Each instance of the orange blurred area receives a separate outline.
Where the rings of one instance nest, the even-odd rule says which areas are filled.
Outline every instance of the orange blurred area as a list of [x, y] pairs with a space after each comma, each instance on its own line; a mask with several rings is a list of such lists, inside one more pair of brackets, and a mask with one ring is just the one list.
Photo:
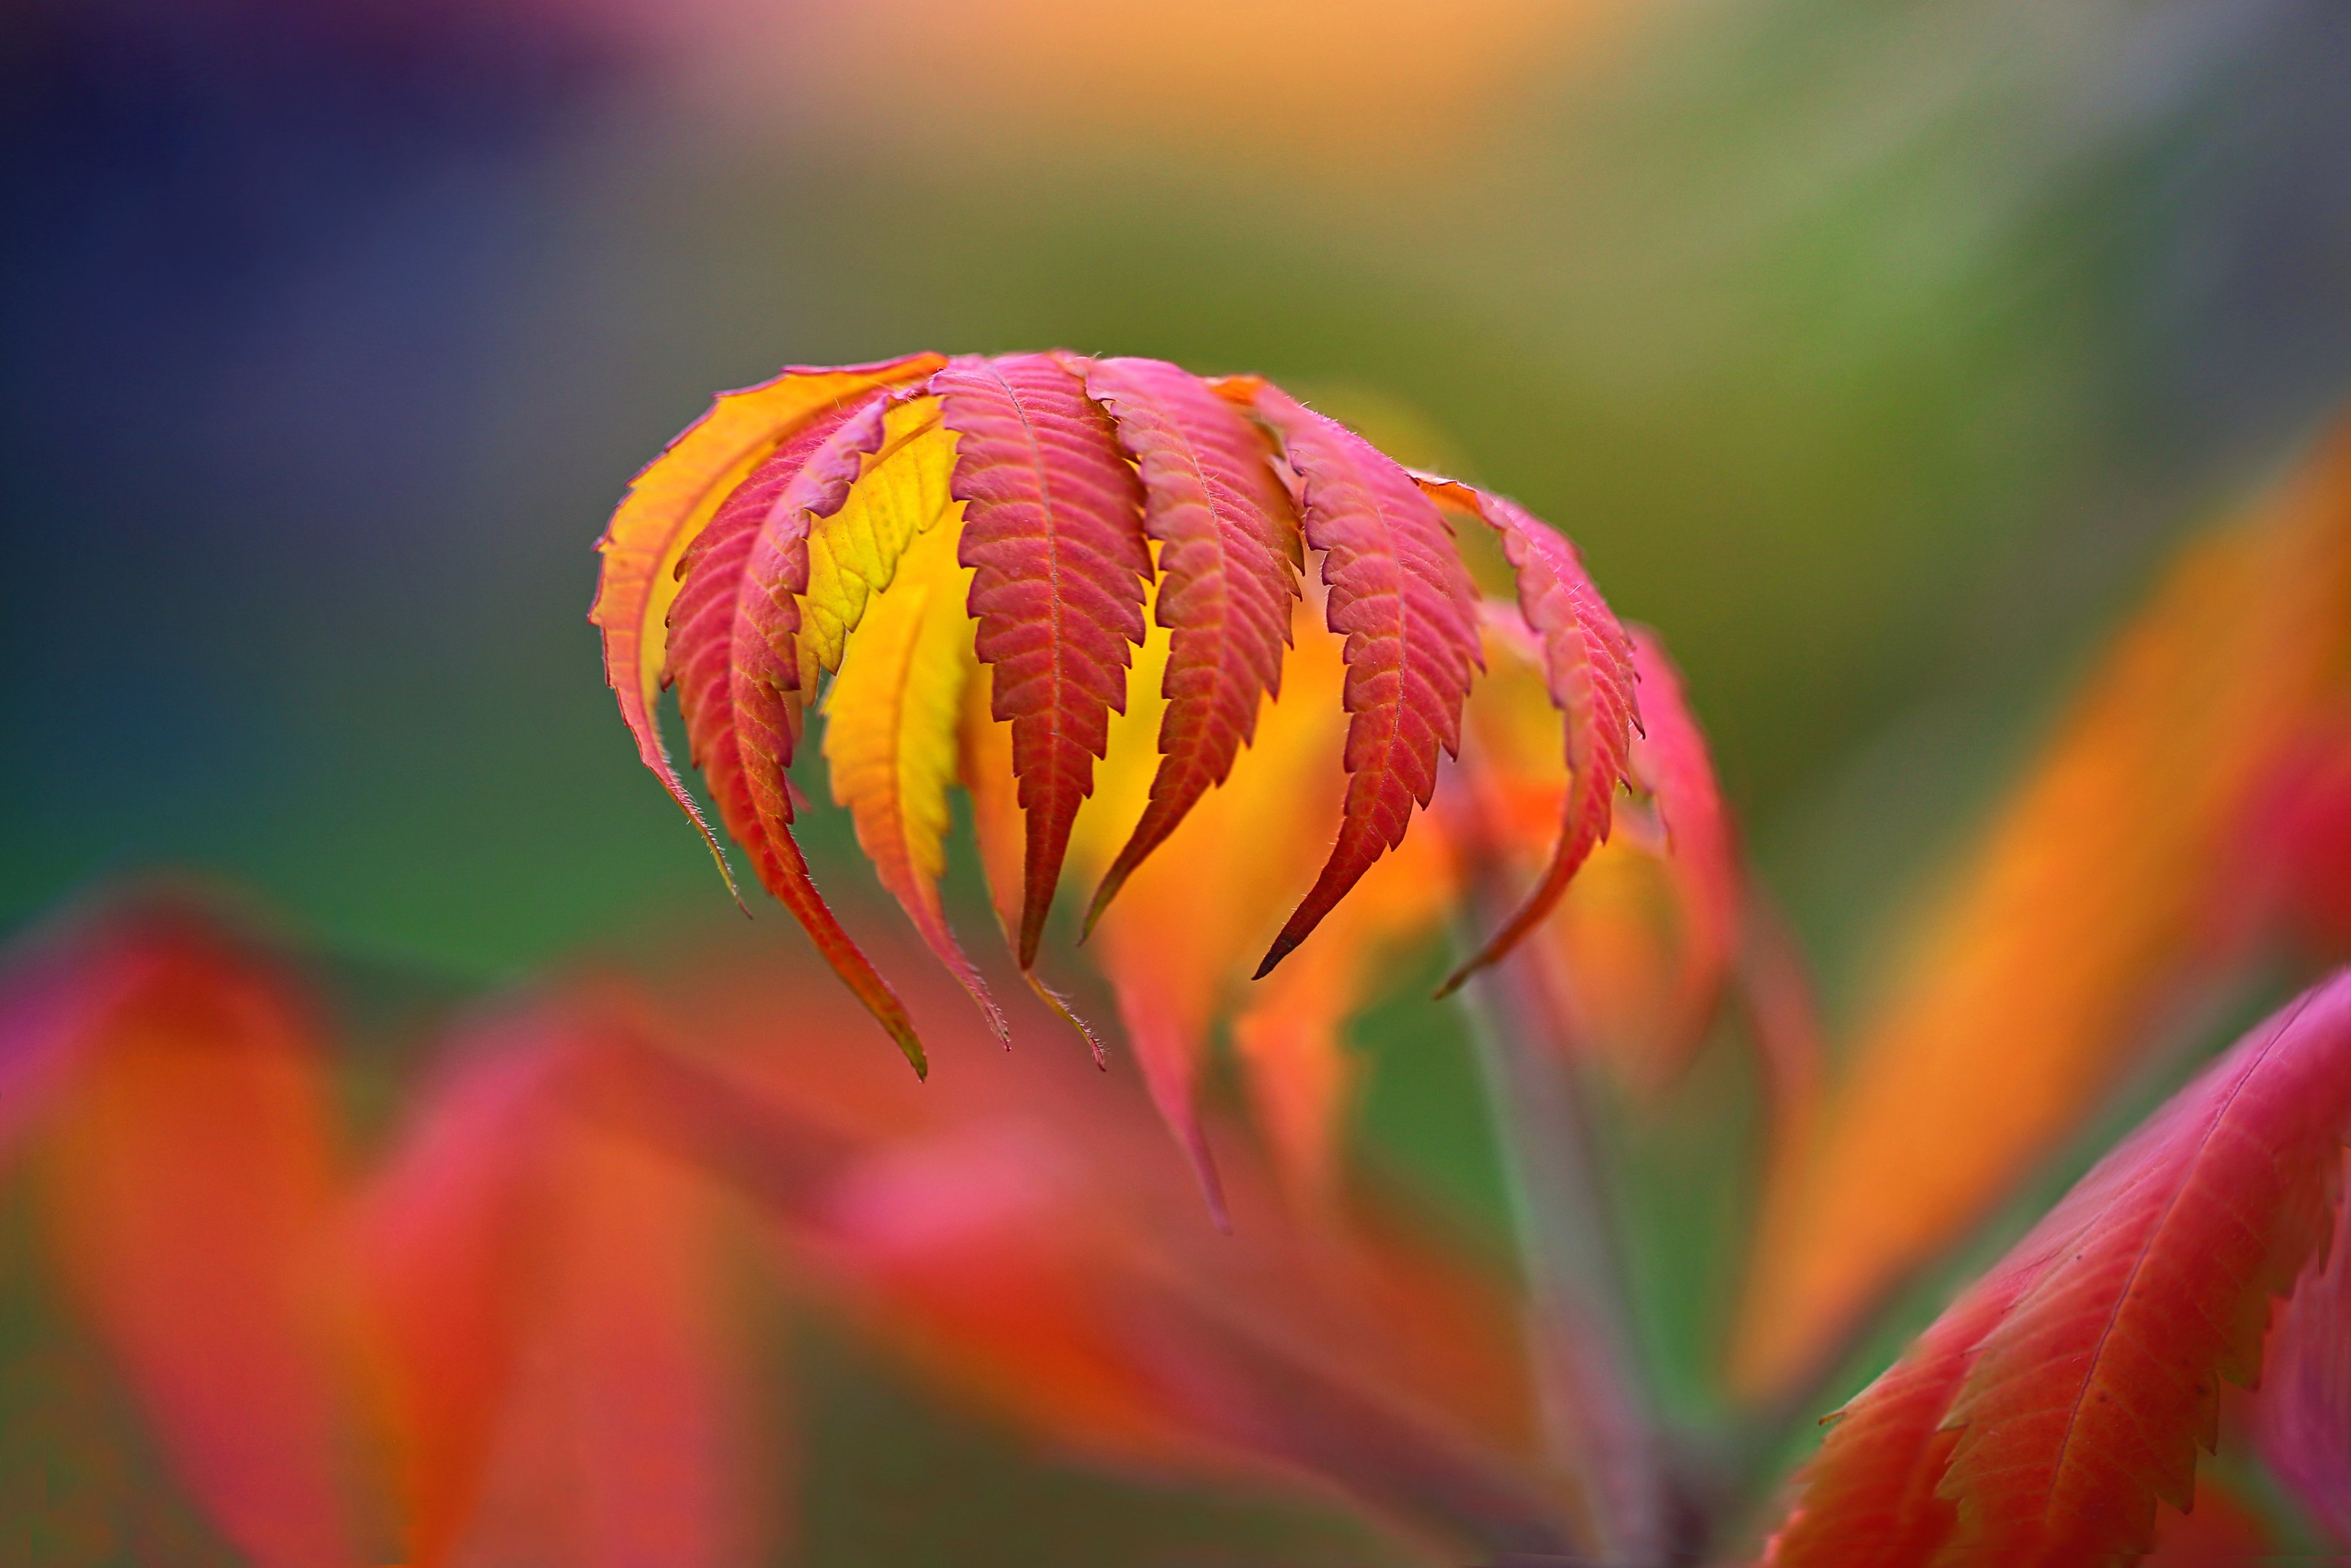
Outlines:
[[[2267, 927], [2242, 914], [2246, 875], [2261, 866], [2244, 849], [2279, 823], [2269, 811], [2280, 769], [2351, 711], [2351, 435], [2337, 430], [2289, 480], [2234, 524], [2189, 546], [2085, 682], [2046, 748], [1992, 824], [1955, 866], [1897, 969], [1885, 981], [1809, 1145], [1774, 1171], [1734, 1354], [1735, 1381], [1759, 1394], [1807, 1375], [1890, 1284], [1936, 1256], [2031, 1172], [2147, 1054], [2167, 1022], [2233, 975], [2248, 937]], [[2316, 839], [2297, 842], [2294, 861], [2325, 852]]]
[[1621, 30], [1632, 7], [1623, 0], [1489, 0], [1438, 7], [1401, 0], [1209, 0], [1177, 5], [1061, 0], [876, 0], [872, 3], [757, 5], [704, 0], [684, 11], [650, 7], [628, 20], [669, 41], [697, 98], [740, 120], [793, 124], [820, 122], [917, 151], [949, 147], [955, 160], [1048, 153], [1081, 158], [1104, 142], [1155, 143], [1190, 154], [1252, 162], [1290, 157], [1341, 179], [1441, 163], [1494, 134], [1510, 114], [1571, 70], [1587, 68], [1593, 47]]

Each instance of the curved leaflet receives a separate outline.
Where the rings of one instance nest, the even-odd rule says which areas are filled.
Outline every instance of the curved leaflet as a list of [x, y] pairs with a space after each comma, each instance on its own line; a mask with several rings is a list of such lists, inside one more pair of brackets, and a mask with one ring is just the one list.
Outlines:
[[[803, 538], [811, 507], [838, 504], [859, 443], [879, 437], [875, 404], [847, 413], [834, 413], [800, 431], [726, 498], [680, 564], [685, 580], [671, 610], [670, 653], [693, 757], [730, 832], [752, 857], [761, 883], [791, 911], [836, 971], [892, 1035], [920, 1075], [926, 1071], [923, 1047], [901, 1003], [841, 927], [817, 890], [789, 828], [791, 807], [780, 769], [789, 759], [791, 719], [778, 679], [797, 680], [790, 642], [798, 616], [788, 612], [796, 569], [792, 536]], [[778, 561], [768, 587], [751, 581], [750, 561], [763, 552]], [[747, 656], [758, 664], [747, 672], [739, 663]]]
[[1854, 1401], [1810, 1470], [1806, 1495], [1769, 1558], [1779, 1568], [1876, 1568], [1994, 1561], [2019, 1568], [2116, 1561], [2147, 1550], [2159, 1499], [2182, 1511], [2193, 1501], [2196, 1446], [2214, 1441], [2220, 1377], [2249, 1385], [2257, 1375], [2273, 1303], [2327, 1239], [2344, 1133], [2351, 1127], [2351, 977], [2336, 977], [2254, 1030], [2095, 1167], [2023, 1242], [1934, 1325], [1903, 1361]]
[[1553, 704], [1565, 716], [1565, 749], [1571, 779], [1558, 845], [1542, 878], [1503, 927], [1448, 977], [1437, 994], [1448, 995], [1479, 969], [1504, 956], [1554, 907], [1577, 869], [1610, 831], [1614, 792], [1629, 782], [1632, 738], [1640, 727], [1633, 641], [1598, 592], [1571, 542], [1512, 501], [1459, 483], [1415, 475], [1424, 492], [1479, 516], [1500, 536], [1506, 558], [1516, 573], [1520, 611], [1541, 639], [1545, 683]]

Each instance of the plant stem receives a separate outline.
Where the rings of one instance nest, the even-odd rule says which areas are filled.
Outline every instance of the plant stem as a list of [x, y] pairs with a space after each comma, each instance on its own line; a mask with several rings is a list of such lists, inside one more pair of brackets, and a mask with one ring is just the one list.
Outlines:
[[[1529, 1351], [1546, 1439], [1552, 1454], [1584, 1487], [1595, 1560], [1622, 1568], [1646, 1568], [1663, 1561], [1668, 1543], [1667, 1500], [1655, 1414], [1633, 1340], [1628, 1297], [1572, 1059], [1574, 1049], [1557, 997], [1529, 956], [1484, 970], [1468, 988], [1480, 1060], [1526, 1287]], [[1489, 928], [1497, 903], [1489, 877], [1470, 903]]]

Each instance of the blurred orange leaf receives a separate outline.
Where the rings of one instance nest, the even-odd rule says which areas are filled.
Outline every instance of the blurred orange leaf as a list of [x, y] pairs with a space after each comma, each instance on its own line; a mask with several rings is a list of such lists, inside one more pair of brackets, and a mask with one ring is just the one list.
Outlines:
[[1773, 1171], [1733, 1357], [1734, 1382], [1751, 1393], [1785, 1386], [1814, 1367], [1887, 1285], [1936, 1254], [2067, 1134], [2131, 1065], [2161, 1014], [2225, 956], [2212, 942], [2217, 900], [2232, 883], [2249, 815], [2278, 761], [2317, 716], [2344, 713], [2351, 694], [2351, 438], [2341, 434], [2250, 517], [2189, 548], [2093, 674], [2049, 748], [1969, 860], [1861, 1032], [1851, 1068], [1822, 1105], [1815, 1138]]

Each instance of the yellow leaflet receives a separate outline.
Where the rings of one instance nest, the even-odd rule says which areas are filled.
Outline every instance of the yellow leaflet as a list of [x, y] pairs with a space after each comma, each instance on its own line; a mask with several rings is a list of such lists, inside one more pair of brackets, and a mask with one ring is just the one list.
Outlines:
[[[908, 546], [943, 521], [959, 523], [963, 506], [948, 497], [956, 437], [938, 422], [939, 400], [925, 395], [893, 407], [884, 416], [884, 442], [878, 452], [864, 459], [861, 476], [840, 512], [814, 523], [810, 533], [808, 586], [801, 597], [803, 624], [799, 641], [802, 693], [813, 691], [820, 673], [841, 669], [848, 638], [859, 626], [870, 597], [889, 585]], [[958, 530], [952, 526], [939, 531], [951, 539]]]
[[935, 528], [921, 535], [894, 564], [894, 580], [864, 607], [852, 656], [842, 663], [827, 701], [823, 745], [834, 800], [851, 810], [859, 841], [883, 881], [929, 936], [941, 919], [936, 883], [945, 870], [944, 842], [951, 820], [946, 790], [957, 773], [957, 726], [967, 684], [975, 669], [974, 624], [964, 609], [970, 570], [956, 563], [955, 529]]

